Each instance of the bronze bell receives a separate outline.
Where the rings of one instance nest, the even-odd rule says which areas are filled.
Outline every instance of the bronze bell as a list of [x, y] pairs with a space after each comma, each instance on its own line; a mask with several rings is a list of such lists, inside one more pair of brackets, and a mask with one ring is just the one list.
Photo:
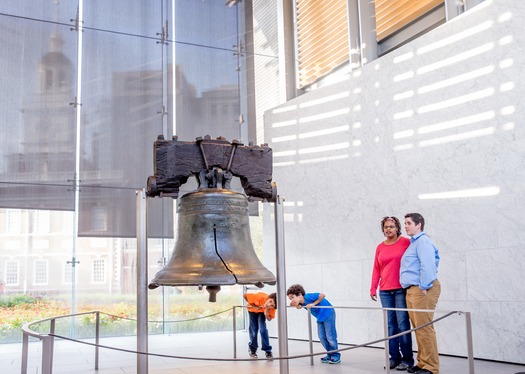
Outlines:
[[210, 301], [215, 301], [215, 295], [220, 289], [220, 285], [251, 284], [262, 287], [264, 283], [273, 285], [277, 282], [275, 276], [262, 265], [255, 252], [250, 236], [248, 209], [248, 201], [245, 195], [228, 189], [216, 188], [201, 188], [196, 191], [188, 193], [181, 197], [178, 212], [178, 236], [171, 258], [165, 268], [158, 272], [149, 285], [150, 290], [162, 286], [205, 286], [210, 293]]

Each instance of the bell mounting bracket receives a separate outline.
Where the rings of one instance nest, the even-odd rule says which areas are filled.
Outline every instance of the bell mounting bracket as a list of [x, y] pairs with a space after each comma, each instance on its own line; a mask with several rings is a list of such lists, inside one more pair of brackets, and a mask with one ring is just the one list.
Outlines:
[[236, 140], [229, 142], [223, 136], [213, 139], [208, 135], [198, 138], [194, 141], [179, 141], [177, 135], [170, 140], [165, 140], [161, 134], [154, 143], [154, 175], [147, 178], [146, 194], [150, 197], [167, 197], [178, 198], [181, 184], [186, 183], [189, 177], [193, 176], [197, 178], [200, 188], [224, 188], [229, 189], [232, 176], [239, 177], [244, 191], [250, 200], [276, 201], [276, 188], [272, 180], [272, 150], [267, 144], [255, 145], [251, 143], [247, 146]]

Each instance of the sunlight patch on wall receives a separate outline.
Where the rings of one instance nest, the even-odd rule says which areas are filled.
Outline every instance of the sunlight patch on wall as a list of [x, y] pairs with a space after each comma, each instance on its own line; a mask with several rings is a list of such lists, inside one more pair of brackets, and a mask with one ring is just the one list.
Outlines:
[[297, 120], [295, 119], [291, 120], [290, 120], [278, 122], [272, 123], [272, 127], [274, 128], [278, 128], [283, 127], [296, 125], [297, 124]]
[[496, 112], [492, 111], [485, 112], [469, 116], [452, 120], [421, 127], [417, 130], [419, 134], [424, 134], [458, 127], [470, 124], [479, 123], [479, 122], [491, 120], [495, 118], [495, 113]]
[[420, 55], [433, 51], [437, 49], [445, 47], [457, 42], [475, 35], [479, 33], [487, 30], [493, 27], [494, 21], [486, 21], [466, 30], [456, 33], [450, 37], [444, 38], [436, 42], [426, 45], [422, 47], [417, 50], [417, 54]]
[[500, 69], [504, 69], [508, 68], [512, 66], [514, 61], [512, 58], [507, 59], [503, 60], [498, 64], [498, 66]]
[[492, 96], [494, 95], [494, 88], [488, 88], [482, 90], [450, 99], [421, 107], [417, 111], [417, 113], [421, 114], [444, 109], [460, 105]]
[[342, 126], [331, 128], [320, 130], [309, 132], [299, 134], [299, 139], [304, 139], [308, 138], [317, 137], [333, 134], [348, 131], [349, 129], [349, 125], [346, 125]]
[[483, 197], [499, 195], [501, 189], [497, 186], [490, 186], [488, 187], [476, 188], [442, 192], [422, 194], [419, 194], [418, 197], [421, 200], [441, 199], [462, 198]]
[[440, 89], [452, 86], [459, 83], [478, 78], [482, 76], [487, 75], [495, 71], [495, 67], [492, 65], [471, 71], [467, 73], [463, 74], [447, 79], [428, 85], [419, 88], [417, 91], [418, 94], [422, 94], [434, 91]]
[[304, 123], [316, 121], [335, 117], [350, 113], [350, 108], [344, 108], [337, 110], [323, 113], [311, 116], [303, 117], [299, 118], [299, 123]]
[[400, 139], [410, 137], [414, 135], [414, 130], [410, 129], [409, 130], [405, 130], [396, 132], [393, 134], [393, 138], [396, 139]]
[[294, 161], [288, 161], [284, 162], [277, 162], [273, 163], [273, 166], [274, 168], [279, 167], [284, 167], [296, 165], [296, 162]]
[[410, 51], [410, 52], [403, 54], [404, 55], [397, 56], [393, 59], [393, 63], [397, 64], [408, 60], [414, 57], [414, 52]]
[[320, 99], [308, 101], [300, 104], [299, 106], [300, 108], [304, 108], [322, 104], [342, 99], [343, 98], [349, 97], [350, 93], [349, 91], [345, 91], [338, 94], [333, 95], [325, 97]]
[[474, 57], [490, 51], [494, 49], [495, 43], [491, 42], [480, 46], [456, 55], [428, 65], [422, 67], [417, 70], [417, 75], [422, 75], [457, 63], [465, 61]]
[[484, 136], [493, 135], [495, 131], [495, 127], [490, 127], [482, 129], [453, 135], [437, 138], [432, 139], [419, 142], [418, 146], [423, 147], [436, 145], [474, 138]]
[[412, 110], [407, 110], [407, 111], [395, 113], [393, 116], [394, 121], [395, 120], [412, 117], [414, 113], [414, 111]]
[[512, 106], [507, 106], [503, 107], [500, 109], [500, 113], [503, 115], [509, 115], [515, 113], [515, 106], [514, 106], [510, 105]]
[[273, 114], [277, 114], [291, 111], [297, 109], [297, 105], [289, 105], [291, 106], [287, 106], [274, 109], [272, 111]]
[[414, 71], [409, 71], [404, 73], [396, 75], [393, 78], [393, 82], [400, 82], [414, 77], [415, 75]]
[[272, 138], [272, 143], [284, 142], [289, 141], [297, 140], [297, 135], [287, 135], [289, 136], [284, 136]]
[[410, 98], [414, 96], [414, 90], [410, 90], [405, 92], [399, 93], [394, 95], [393, 98], [394, 101], [398, 101]]

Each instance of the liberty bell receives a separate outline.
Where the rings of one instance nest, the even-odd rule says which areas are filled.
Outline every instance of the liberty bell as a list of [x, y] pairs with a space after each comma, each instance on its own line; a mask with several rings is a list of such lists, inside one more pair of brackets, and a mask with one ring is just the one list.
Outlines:
[[[276, 284], [276, 278], [269, 270], [265, 268], [256, 255], [251, 239], [249, 224], [248, 199], [245, 194], [233, 191], [229, 188], [232, 174], [229, 170], [224, 171], [220, 166], [206, 166], [196, 175], [200, 186], [197, 190], [181, 196], [178, 208], [178, 234], [171, 258], [166, 266], [157, 273], [149, 285], [150, 290], [162, 286], [197, 286], [201, 288], [205, 286], [210, 295], [209, 301], [214, 302], [221, 285], [252, 284], [262, 288], [264, 284]], [[202, 144], [200, 150], [204, 153]], [[231, 168], [231, 159], [228, 164]]]

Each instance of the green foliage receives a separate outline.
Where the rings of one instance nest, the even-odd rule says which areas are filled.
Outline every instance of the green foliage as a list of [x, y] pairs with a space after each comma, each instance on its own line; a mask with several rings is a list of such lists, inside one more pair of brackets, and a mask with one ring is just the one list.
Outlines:
[[[242, 300], [240, 290], [236, 290], [232, 293], [227, 291], [219, 293], [215, 303], [208, 302], [208, 292], [185, 288], [183, 292], [169, 294], [163, 304], [161, 294], [149, 296], [148, 310], [149, 330], [150, 334], [163, 333], [214, 331], [232, 330], [232, 305], [240, 305]], [[0, 306], [0, 343], [20, 342], [22, 338], [22, 326], [26, 323], [52, 317], [57, 317], [72, 314], [66, 297], [47, 298], [33, 297], [25, 295], [14, 295], [2, 298]], [[136, 334], [136, 297], [132, 295], [97, 295], [88, 296], [78, 300], [76, 313], [99, 311], [100, 332], [101, 336], [123, 336]], [[88, 313], [79, 316], [56, 319], [55, 334], [77, 339], [95, 337], [96, 313]], [[45, 321], [31, 325], [32, 330], [44, 333], [49, 332], [50, 321]], [[236, 310], [238, 327], [242, 322], [242, 309]]]
[[0, 298], [0, 307], [2, 308], [6, 308], [4, 307], [10, 308], [23, 304], [33, 304], [39, 301], [41, 298], [31, 296], [23, 294], [19, 294], [15, 295], [11, 295]]

